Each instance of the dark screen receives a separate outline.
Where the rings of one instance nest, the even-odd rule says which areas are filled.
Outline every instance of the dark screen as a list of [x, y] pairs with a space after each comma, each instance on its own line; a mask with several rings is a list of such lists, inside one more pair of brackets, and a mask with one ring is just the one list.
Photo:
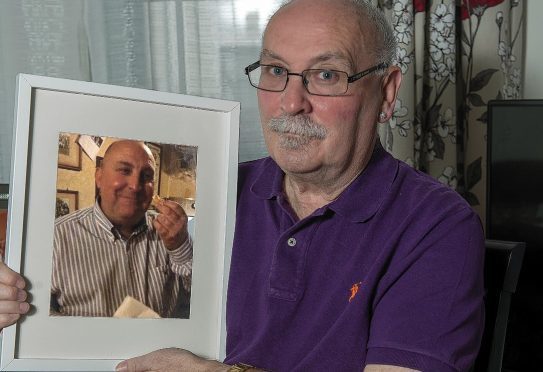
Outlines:
[[492, 101], [489, 105], [489, 126], [488, 130], [489, 150], [488, 162], [489, 168], [487, 233], [490, 238], [497, 239], [524, 241], [543, 246], [543, 101], [523, 101]]
[[539, 370], [543, 362], [543, 292], [540, 287], [543, 280], [543, 100], [518, 100], [514, 101], [490, 101], [488, 107], [487, 195], [486, 233], [488, 238], [495, 239], [526, 242], [526, 250], [516, 293], [513, 296], [504, 355], [504, 368], [521, 371]]

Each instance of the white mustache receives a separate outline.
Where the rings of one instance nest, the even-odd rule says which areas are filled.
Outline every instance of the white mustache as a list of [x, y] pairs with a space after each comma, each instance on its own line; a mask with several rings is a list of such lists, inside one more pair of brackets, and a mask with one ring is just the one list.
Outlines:
[[315, 139], [322, 140], [326, 138], [327, 134], [327, 129], [319, 124], [312, 121], [309, 117], [300, 115], [294, 116], [282, 115], [278, 117], [270, 119], [267, 125], [270, 130], [278, 133], [293, 134], [310, 139]]

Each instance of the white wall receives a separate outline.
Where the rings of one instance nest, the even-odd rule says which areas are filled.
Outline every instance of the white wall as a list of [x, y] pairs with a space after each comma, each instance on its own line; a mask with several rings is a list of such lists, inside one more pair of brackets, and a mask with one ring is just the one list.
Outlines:
[[526, 0], [526, 39], [524, 81], [523, 98], [530, 99], [543, 99], [543, 27], [541, 17], [543, 13], [543, 1], [539, 0]]

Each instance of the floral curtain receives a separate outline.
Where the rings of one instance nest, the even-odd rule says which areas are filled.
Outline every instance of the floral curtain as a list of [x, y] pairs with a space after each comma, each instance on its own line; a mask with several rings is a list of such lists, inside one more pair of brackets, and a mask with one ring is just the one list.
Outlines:
[[440, 0], [379, 0], [378, 4], [392, 21], [398, 43], [398, 63], [405, 75], [393, 116], [387, 125], [380, 128], [381, 140], [387, 150], [416, 168], [428, 173], [461, 193], [483, 218], [485, 209], [486, 107], [488, 101], [494, 99], [520, 99], [520, 88], [523, 42], [523, 2], [519, 0]]

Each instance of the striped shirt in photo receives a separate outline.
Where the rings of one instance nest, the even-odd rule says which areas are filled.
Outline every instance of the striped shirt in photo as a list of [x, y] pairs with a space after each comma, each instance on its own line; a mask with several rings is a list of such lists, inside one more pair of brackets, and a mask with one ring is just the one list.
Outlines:
[[192, 269], [192, 241], [190, 237], [183, 245], [173, 251], [168, 251], [152, 226], [152, 217], [147, 214], [144, 220], [128, 239], [123, 239], [96, 202], [94, 206], [58, 218], [55, 222], [51, 295], [51, 315], [102, 317], [111, 317], [127, 295], [131, 296], [152, 309], [162, 317], [179, 317], [188, 318], [190, 303], [190, 285]]

